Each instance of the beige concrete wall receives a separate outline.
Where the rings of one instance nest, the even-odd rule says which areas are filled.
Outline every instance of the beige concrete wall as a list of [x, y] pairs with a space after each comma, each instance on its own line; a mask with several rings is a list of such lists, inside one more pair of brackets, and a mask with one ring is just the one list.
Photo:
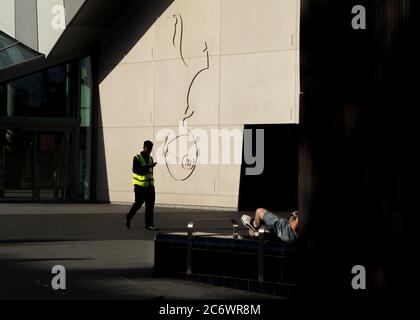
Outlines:
[[[244, 124], [297, 123], [299, 99], [299, 30], [300, 0], [175, 0], [159, 13], [152, 0], [138, 13], [136, 19], [122, 18], [104, 38], [101, 48], [100, 85], [100, 140], [103, 139], [103, 156], [99, 158], [98, 196], [102, 199], [118, 202], [131, 202], [133, 198], [131, 182], [131, 163], [133, 155], [140, 150], [142, 141], [149, 139], [155, 142], [154, 156], [157, 160], [163, 149], [162, 129], [178, 130], [179, 121], [185, 117], [188, 89], [196, 73], [207, 66], [207, 51], [209, 55], [209, 67], [198, 75], [191, 88], [187, 116], [193, 109], [194, 113], [186, 122], [189, 129], [201, 130], [210, 136], [213, 129], [243, 130]], [[241, 163], [199, 163], [190, 177], [184, 181], [175, 181], [163, 160], [155, 169], [157, 204], [212, 206], [233, 208], [237, 207]], [[205, 144], [199, 144], [199, 158], [204, 155]], [[223, 139], [218, 137], [219, 149], [221, 153]], [[232, 144], [229, 148], [233, 159], [235, 148]], [[181, 48], [181, 17], [183, 27]]]

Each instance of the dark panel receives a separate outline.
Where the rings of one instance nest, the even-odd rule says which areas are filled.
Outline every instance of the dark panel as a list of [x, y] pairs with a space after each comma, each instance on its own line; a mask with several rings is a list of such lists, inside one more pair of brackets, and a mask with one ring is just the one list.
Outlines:
[[38, 51], [38, 37], [37, 14], [37, 0], [15, 0], [15, 7], [16, 39], [22, 43], [36, 51]]
[[255, 154], [255, 129], [264, 129], [264, 172], [260, 175], [245, 175], [246, 164], [243, 158], [242, 162], [239, 195], [239, 210], [255, 210], [260, 207], [273, 211], [286, 211], [297, 210], [298, 194], [298, 125], [290, 124], [275, 124], [270, 125], [245, 125], [244, 130], [250, 129], [253, 130], [254, 143], [253, 152]]
[[[419, 59], [417, 50], [419, 2], [407, 0], [369, 0], [365, 1], [303, 0], [301, 26], [301, 87], [300, 178], [301, 235], [302, 271], [300, 292], [307, 292], [307, 298], [322, 297], [322, 301], [335, 298], [348, 303], [347, 298], [378, 297], [388, 289], [387, 293], [403, 294], [402, 289], [410, 285], [414, 276], [411, 259], [414, 251], [409, 238], [408, 226], [418, 210], [416, 188], [419, 176], [419, 160], [416, 150], [418, 143], [417, 121]], [[351, 268], [358, 264], [364, 265], [367, 272], [367, 292], [354, 291], [351, 286]], [[363, 4], [367, 11], [367, 29], [355, 31], [351, 28], [352, 6]]]

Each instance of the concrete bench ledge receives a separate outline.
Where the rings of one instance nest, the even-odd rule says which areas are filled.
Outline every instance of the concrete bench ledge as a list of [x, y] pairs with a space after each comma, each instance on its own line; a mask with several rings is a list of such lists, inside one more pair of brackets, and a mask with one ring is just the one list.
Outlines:
[[283, 243], [279, 240], [267, 239], [257, 240], [239, 236], [235, 239], [232, 235], [227, 234], [199, 232], [193, 235], [186, 233], [160, 233], [155, 236], [155, 259], [154, 268], [156, 276], [180, 277], [202, 282], [288, 297], [293, 297], [295, 293], [296, 279], [296, 267], [297, 255], [295, 245]]

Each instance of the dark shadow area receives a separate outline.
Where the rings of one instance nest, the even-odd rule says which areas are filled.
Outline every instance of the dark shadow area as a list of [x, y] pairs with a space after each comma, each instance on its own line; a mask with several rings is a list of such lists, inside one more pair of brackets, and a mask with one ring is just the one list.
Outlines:
[[[418, 78], [420, 63], [416, 41], [419, 28], [419, 2], [407, 0], [370, 0], [362, 1], [302, 0], [301, 28], [301, 89], [300, 176], [299, 206], [301, 213], [301, 272], [299, 291], [307, 301], [328, 302], [334, 301], [354, 305], [354, 300], [373, 299], [386, 293], [395, 297], [402, 297], [418, 271], [413, 268], [414, 249], [409, 229], [412, 217], [418, 210], [419, 157], [416, 149], [418, 145]], [[357, 4], [364, 5], [367, 13], [367, 30], [352, 29], [352, 7]], [[366, 268], [367, 290], [353, 290], [351, 284], [353, 278], [352, 269], [354, 265], [362, 265]]]
[[[149, 282], [155, 279], [153, 268], [144, 267], [121, 269], [106, 269], [96, 268], [88, 270], [73, 268], [66, 273], [66, 290], [60, 290], [56, 291], [51, 288], [52, 271], [45, 266], [36, 266], [28, 264], [0, 264], [0, 300], [96, 300], [144, 300], [181, 299], [191, 293], [173, 290], [178, 283], [182, 286], [195, 290], [200, 294], [201, 299], [210, 299], [205, 297], [203, 285], [195, 285], [189, 282], [165, 278], [158, 278], [154, 288], [150, 287]], [[244, 296], [241, 291], [233, 291], [229, 293], [223, 293], [222, 299], [237, 299]], [[211, 299], [215, 299], [214, 287], [210, 286]], [[124, 281], [125, 286], [115, 286], [115, 281]], [[261, 299], [265, 296], [248, 296], [244, 298]], [[173, 286], [169, 288], [170, 293], [168, 298], [168, 290], [166, 286], [169, 281]], [[143, 291], [141, 287], [142, 283], [146, 284]], [[143, 313], [143, 308], [139, 309]], [[179, 294], [179, 298], [175, 297]]]
[[[106, 163], [107, 165], [105, 150], [104, 132], [102, 122], [102, 113], [100, 107], [101, 105], [100, 100], [99, 85], [94, 85], [94, 94], [95, 100], [93, 114], [94, 114], [93, 121], [94, 128], [93, 133], [93, 150], [97, 152], [93, 152], [93, 172], [92, 177], [93, 193], [91, 196], [93, 201], [97, 202], [106, 203], [110, 202], [108, 178], [107, 170]], [[97, 83], [99, 69], [98, 60], [95, 58], [94, 71], [94, 83]]]
[[244, 130], [248, 129], [253, 130], [253, 152], [255, 155], [255, 129], [264, 129], [264, 170], [262, 174], [258, 175], [246, 175], [245, 170], [247, 166], [243, 157], [242, 161], [239, 194], [239, 202], [238, 206], [239, 210], [249, 210], [253, 211], [261, 207], [265, 208], [271, 211], [288, 211], [297, 210], [298, 198], [298, 125], [288, 124], [273, 124], [269, 125], [245, 125]]
[[[66, 274], [67, 289], [62, 291], [56, 291], [51, 288], [52, 271], [45, 267], [38, 267], [20, 264], [18, 259], [17, 263], [6, 263], [0, 265], [0, 280], [2, 284], [0, 288], [0, 300], [73, 300], [121, 299], [149, 299], [154, 298], [138, 292], [133, 291], [129, 293], [107, 289], [99, 285], [95, 286], [95, 283], [85, 283], [85, 281], [94, 281], [101, 280], [114, 279], [118, 277], [122, 277], [133, 280], [139, 280], [149, 278], [153, 278], [153, 268], [124, 269], [99, 269], [81, 270], [73, 269]], [[70, 258], [66, 259], [55, 259], [50, 261], [61, 260], [69, 261], [75, 259]], [[41, 259], [34, 259], [33, 262], [44, 261]]]

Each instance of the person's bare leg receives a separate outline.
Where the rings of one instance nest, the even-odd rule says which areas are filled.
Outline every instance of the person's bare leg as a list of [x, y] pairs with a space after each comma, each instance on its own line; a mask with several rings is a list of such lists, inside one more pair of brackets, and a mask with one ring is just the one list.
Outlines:
[[254, 226], [258, 229], [261, 224], [261, 222], [263, 219], [264, 214], [266, 211], [266, 209], [262, 208], [258, 208], [255, 213], [254, 220]]
[[298, 228], [298, 222], [299, 224], [298, 216], [293, 215], [293, 216], [290, 217], [288, 223], [289, 221], [289, 224], [292, 230], [296, 232]]

